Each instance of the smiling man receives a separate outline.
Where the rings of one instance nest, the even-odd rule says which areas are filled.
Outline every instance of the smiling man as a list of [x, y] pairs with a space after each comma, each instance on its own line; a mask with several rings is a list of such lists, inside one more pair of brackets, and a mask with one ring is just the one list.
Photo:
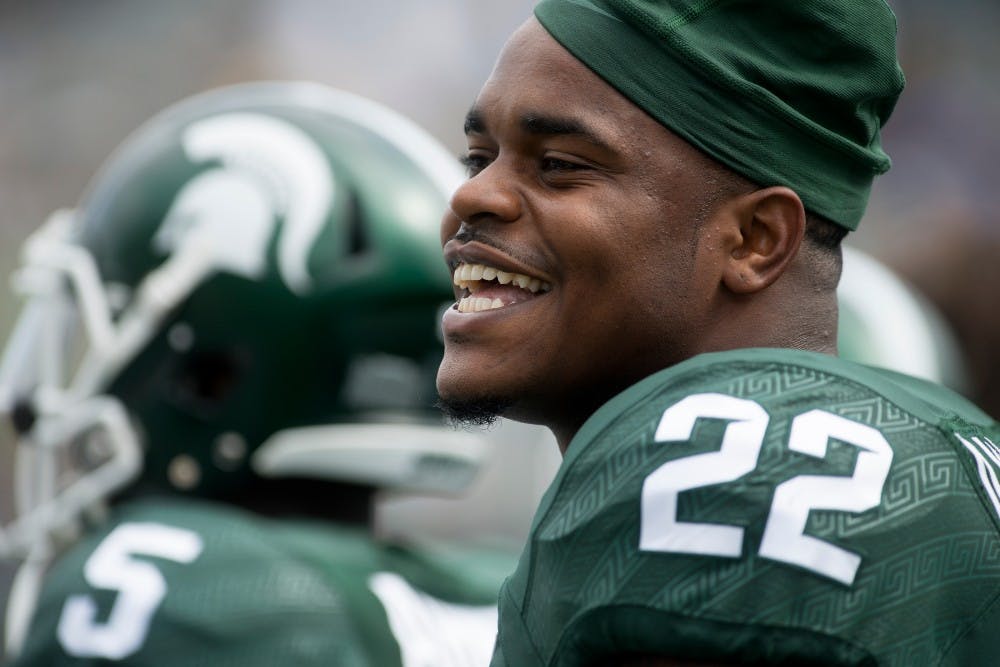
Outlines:
[[[839, 238], [858, 221], [873, 173], [889, 166], [875, 139], [870, 150], [827, 132], [842, 144], [828, 158], [862, 184], [839, 200], [823, 190], [822, 177], [804, 172], [801, 182], [763, 173], [770, 168], [767, 145], [725, 146], [726, 151], [746, 151], [733, 159], [762, 161], [755, 180], [779, 183], [765, 189], [714, 160], [689, 143], [712, 141], [702, 130], [686, 141], [599, 77], [533, 20], [512, 38], [466, 121], [469, 149], [466, 161], [473, 177], [455, 196], [444, 226], [445, 254], [460, 289], [458, 307], [445, 317], [450, 347], [440, 377], [450, 408], [461, 416], [498, 408], [513, 417], [549, 424], [564, 448], [586, 418], [608, 398], [650, 373], [706, 351], [755, 346], [790, 347], [832, 352], [835, 345], [835, 289], [839, 273]], [[589, 11], [574, 3], [548, 3], [539, 12], [567, 30], [579, 49], [587, 45], [565, 14]], [[901, 79], [890, 59], [882, 64], [895, 79], [872, 105], [888, 114]], [[777, 153], [805, 139], [819, 145], [829, 137], [811, 137], [803, 129], [789, 137], [760, 137], [784, 143], [771, 147]], [[802, 197], [815, 199], [817, 209], [840, 219], [840, 227], [817, 216], [807, 226]], [[878, 128], [878, 118], [861, 117], [848, 129], [863, 135], [866, 121]], [[823, 167], [820, 155], [808, 157]]]
[[890, 167], [879, 136], [904, 82], [895, 56], [895, 18], [882, 0], [720, 0], [542, 0], [533, 17], [511, 37], [466, 119], [468, 181], [455, 193], [441, 228], [445, 259], [453, 272], [457, 302], [442, 319], [447, 349], [437, 380], [444, 407], [455, 419], [485, 423], [499, 414], [551, 428], [564, 454], [563, 465], [539, 508], [520, 565], [503, 589], [494, 667], [729, 664], [987, 665], [1000, 647], [1000, 552], [996, 548], [1000, 518], [1000, 428], [994, 420], [945, 388], [836, 358], [837, 286], [841, 268], [840, 241], [862, 218], [873, 178]]

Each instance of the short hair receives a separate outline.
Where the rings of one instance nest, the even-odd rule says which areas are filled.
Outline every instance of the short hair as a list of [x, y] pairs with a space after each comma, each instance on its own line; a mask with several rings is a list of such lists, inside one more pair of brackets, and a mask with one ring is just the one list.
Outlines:
[[817, 214], [807, 211], [804, 237], [800, 252], [807, 254], [815, 271], [810, 273], [812, 285], [819, 290], [836, 290], [839, 283], [843, 267], [842, 242], [848, 232], [846, 228]]
[[848, 233], [848, 229], [817, 214], [807, 211], [806, 220], [805, 235], [808, 240], [820, 248], [831, 250], [840, 249], [841, 243]]

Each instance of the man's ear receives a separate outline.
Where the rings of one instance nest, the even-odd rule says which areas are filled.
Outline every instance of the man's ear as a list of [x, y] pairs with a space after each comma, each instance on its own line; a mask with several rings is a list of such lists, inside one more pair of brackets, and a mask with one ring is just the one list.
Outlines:
[[734, 243], [723, 274], [723, 285], [736, 294], [751, 294], [766, 288], [778, 279], [798, 252], [805, 230], [805, 212], [803, 204], [795, 192], [785, 186], [776, 186], [757, 190], [739, 197], [733, 204], [732, 210], [739, 225], [739, 235], [734, 237]]

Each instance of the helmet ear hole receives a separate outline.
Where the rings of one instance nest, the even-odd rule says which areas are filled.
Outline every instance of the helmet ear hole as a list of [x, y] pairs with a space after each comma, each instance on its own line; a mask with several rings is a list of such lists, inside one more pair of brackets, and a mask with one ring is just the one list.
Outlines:
[[184, 357], [178, 369], [174, 384], [179, 399], [184, 403], [192, 404], [203, 409], [210, 409], [219, 406], [227, 400], [246, 372], [245, 363], [235, 352], [228, 350], [206, 350], [192, 352]]

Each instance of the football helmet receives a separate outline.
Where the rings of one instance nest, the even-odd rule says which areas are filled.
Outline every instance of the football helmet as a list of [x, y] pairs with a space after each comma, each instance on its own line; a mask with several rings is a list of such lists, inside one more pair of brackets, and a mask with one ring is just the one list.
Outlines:
[[74, 524], [84, 511], [121, 492], [165, 492], [220, 498], [261, 478], [323, 478], [382, 488], [455, 492], [470, 482], [484, 453], [481, 436], [446, 428], [434, 406], [434, 375], [441, 353], [439, 314], [453, 299], [450, 278], [440, 255], [438, 224], [451, 192], [464, 177], [456, 159], [413, 123], [374, 102], [312, 83], [243, 84], [191, 97], [155, 117], [128, 138], [96, 176], [76, 210], [58, 212], [26, 242], [14, 285], [26, 300], [0, 364], [0, 408], [18, 432], [15, 481], [18, 518], [0, 532], [0, 553], [21, 555]]
[[838, 288], [839, 316], [838, 343], [840, 356], [846, 359], [893, 370], [939, 383], [959, 392], [968, 389], [968, 372], [955, 336], [941, 314], [913, 288], [904, 283], [892, 270], [864, 251], [845, 245], [843, 249], [843, 273]]

